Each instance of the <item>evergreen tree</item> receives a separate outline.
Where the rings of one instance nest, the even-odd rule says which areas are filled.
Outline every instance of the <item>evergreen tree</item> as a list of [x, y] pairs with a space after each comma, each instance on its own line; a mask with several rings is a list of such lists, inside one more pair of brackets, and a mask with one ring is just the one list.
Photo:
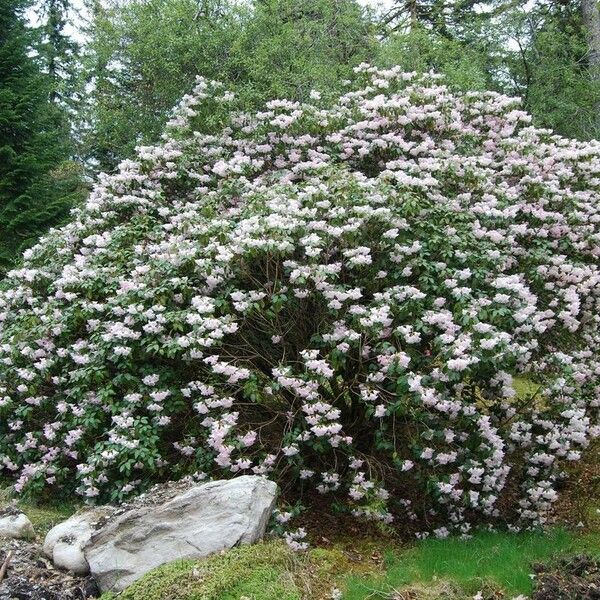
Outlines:
[[69, 21], [70, 0], [41, 0], [37, 6], [37, 10], [43, 22], [40, 29], [41, 37], [40, 52], [45, 64], [46, 69], [51, 81], [50, 97], [52, 101], [62, 103], [66, 106], [72, 105], [77, 84], [77, 63], [76, 58], [79, 46], [66, 34], [65, 29]]
[[79, 179], [75, 169], [65, 161], [69, 156], [69, 131], [62, 110], [50, 101], [51, 85], [48, 76], [42, 73], [40, 66], [32, 54], [33, 32], [25, 27], [23, 13], [26, 7], [22, 0], [0, 0], [0, 272], [10, 267], [22, 251], [37, 240], [49, 227], [59, 224], [67, 215], [74, 198], [80, 194]]
[[[590, 74], [590, 80], [596, 86], [600, 85], [600, 12], [597, 0], [581, 0], [581, 9], [584, 29], [588, 50], [588, 66]], [[597, 132], [600, 131], [600, 99], [594, 103], [594, 116], [593, 121]]]
[[390, 27], [392, 31], [400, 31], [402, 32], [413, 31], [418, 28], [423, 27], [430, 28], [439, 33], [441, 31], [448, 33], [446, 20], [449, 14], [449, 3], [445, 0], [397, 0], [394, 4], [389, 12], [385, 15], [384, 24]]
[[384, 24], [388, 25], [394, 31], [412, 31], [417, 28], [424, 28], [448, 38], [457, 38], [463, 30], [471, 28], [480, 21], [486, 20], [504, 11], [509, 7], [515, 4], [515, 0], [409, 0], [397, 0], [384, 18]]
[[493, 15], [494, 11], [482, 10], [482, 5], [487, 3], [476, 0], [397, 0], [382, 20], [382, 41], [379, 52], [379, 62], [386, 65], [401, 65], [405, 70], [422, 72], [432, 70], [444, 74], [447, 83], [459, 89], [468, 90], [493, 88], [491, 57], [493, 53], [489, 40], [480, 34], [481, 28]]

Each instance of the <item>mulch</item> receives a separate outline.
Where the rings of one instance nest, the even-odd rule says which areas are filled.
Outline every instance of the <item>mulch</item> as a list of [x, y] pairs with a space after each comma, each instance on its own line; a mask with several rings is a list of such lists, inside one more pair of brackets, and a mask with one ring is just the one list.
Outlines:
[[1, 539], [0, 544], [0, 564], [4, 563], [8, 552], [12, 553], [5, 577], [0, 584], [0, 600], [84, 600], [101, 596], [98, 589], [91, 577], [79, 577], [54, 567], [51, 560], [42, 555], [40, 545], [27, 541], [10, 539], [12, 540]]

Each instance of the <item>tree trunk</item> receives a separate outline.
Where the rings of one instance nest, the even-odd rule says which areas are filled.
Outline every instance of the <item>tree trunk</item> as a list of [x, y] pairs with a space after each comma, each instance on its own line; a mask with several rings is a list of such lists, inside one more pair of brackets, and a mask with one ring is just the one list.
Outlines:
[[410, 15], [410, 30], [413, 31], [418, 25], [418, 17], [417, 4], [417, 0], [409, 0], [408, 6]]
[[[588, 61], [592, 83], [593, 82], [600, 85], [600, 12], [598, 6], [597, 0], [581, 0], [581, 8], [584, 25], [586, 29], [588, 48]], [[595, 123], [597, 130], [595, 135], [597, 136], [600, 129], [600, 102], [595, 105]]]

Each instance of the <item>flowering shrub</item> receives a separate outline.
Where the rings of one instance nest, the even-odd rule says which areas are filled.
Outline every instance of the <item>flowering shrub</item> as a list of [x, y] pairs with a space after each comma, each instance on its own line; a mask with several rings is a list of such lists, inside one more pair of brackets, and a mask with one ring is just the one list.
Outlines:
[[[563, 462], [576, 460], [598, 431], [600, 275], [600, 143], [573, 142], [531, 127], [517, 100], [492, 93], [453, 94], [436, 78], [362, 66], [348, 94], [325, 101], [314, 91], [310, 105], [273, 100], [260, 114], [237, 114], [233, 97], [213, 82], [199, 80], [193, 94], [183, 99], [159, 147], [139, 147], [137, 161], [124, 161], [116, 175], [101, 175], [85, 206], [74, 211], [71, 224], [49, 234], [25, 255], [23, 267], [10, 273], [0, 297], [0, 467], [20, 491], [72, 489], [89, 498], [118, 500], [157, 479], [256, 472], [286, 482], [302, 480], [323, 494], [344, 495], [355, 514], [390, 521], [395, 514], [436, 523], [436, 535], [468, 531], [471, 521], [507, 517], [517, 526], [543, 523], [554, 500]], [[513, 376], [524, 375], [540, 384], [539, 392], [516, 397]], [[505, 512], [503, 498], [520, 496]]]

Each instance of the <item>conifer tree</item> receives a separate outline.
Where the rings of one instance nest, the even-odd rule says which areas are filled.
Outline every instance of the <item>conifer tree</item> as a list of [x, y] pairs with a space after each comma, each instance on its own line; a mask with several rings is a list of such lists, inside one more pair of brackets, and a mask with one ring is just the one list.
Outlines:
[[69, 21], [69, 12], [71, 8], [71, 0], [42, 0], [37, 7], [37, 11], [43, 23], [40, 29], [41, 39], [40, 50], [45, 64], [44, 66], [51, 80], [50, 98], [55, 102], [59, 102], [68, 105], [72, 104], [74, 89], [77, 85], [77, 63], [76, 58], [79, 46], [66, 34], [66, 27]]
[[11, 267], [22, 251], [36, 241], [49, 227], [59, 224], [66, 217], [74, 199], [80, 192], [79, 178], [72, 165], [64, 162], [69, 158], [69, 129], [63, 111], [50, 100], [52, 87], [49, 77], [45, 74], [31, 51], [34, 44], [34, 32], [25, 26], [23, 13], [27, 6], [22, 0], [0, 0], [0, 273]]

